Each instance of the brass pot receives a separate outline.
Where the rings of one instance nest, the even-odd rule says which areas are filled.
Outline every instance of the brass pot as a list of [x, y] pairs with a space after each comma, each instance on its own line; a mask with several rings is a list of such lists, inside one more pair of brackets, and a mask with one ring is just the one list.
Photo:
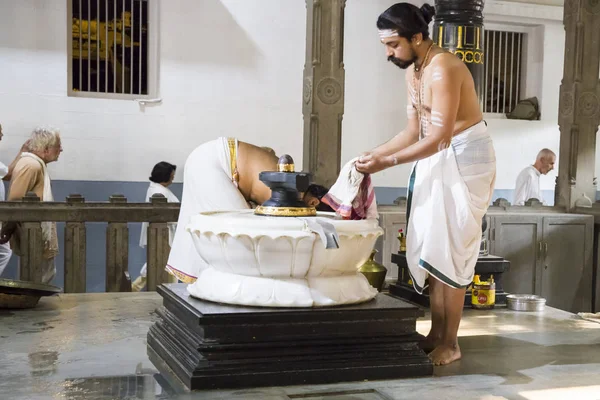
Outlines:
[[374, 259], [374, 257], [377, 252], [374, 248], [368, 260], [359, 268], [359, 272], [361, 272], [367, 279], [370, 284], [379, 291], [381, 292], [384, 283], [387, 270], [384, 266], [378, 263]]

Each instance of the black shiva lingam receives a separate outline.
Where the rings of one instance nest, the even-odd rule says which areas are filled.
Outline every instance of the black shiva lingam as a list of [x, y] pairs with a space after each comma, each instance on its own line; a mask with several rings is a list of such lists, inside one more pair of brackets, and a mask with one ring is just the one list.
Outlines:
[[308, 173], [294, 171], [294, 162], [291, 156], [286, 154], [281, 156], [278, 161], [277, 167], [277, 171], [264, 171], [259, 174], [259, 179], [269, 187], [272, 191], [271, 197], [261, 205], [256, 208], [254, 213], [258, 215], [288, 217], [311, 216], [316, 216], [316, 209], [305, 204], [301, 197], [300, 193], [306, 192], [309, 188], [311, 175]]

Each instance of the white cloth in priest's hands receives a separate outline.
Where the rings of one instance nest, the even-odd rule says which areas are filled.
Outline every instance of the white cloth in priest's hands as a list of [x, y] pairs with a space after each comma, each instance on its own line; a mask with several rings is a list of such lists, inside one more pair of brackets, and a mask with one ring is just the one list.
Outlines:
[[345, 164], [341, 170], [338, 178], [335, 183], [321, 200], [325, 204], [329, 205], [335, 212], [343, 218], [349, 220], [376, 219], [378, 216], [375, 194], [370, 175], [359, 172], [356, 168], [355, 164], [360, 157], [356, 157]]

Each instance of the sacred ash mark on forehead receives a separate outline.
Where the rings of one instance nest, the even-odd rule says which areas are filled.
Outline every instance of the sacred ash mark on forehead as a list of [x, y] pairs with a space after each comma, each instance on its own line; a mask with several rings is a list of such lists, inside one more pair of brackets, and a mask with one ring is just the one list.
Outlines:
[[387, 38], [398, 37], [399, 37], [398, 31], [397, 30], [389, 29], [380, 29], [379, 31], [378, 29], [379, 36], [382, 41]]

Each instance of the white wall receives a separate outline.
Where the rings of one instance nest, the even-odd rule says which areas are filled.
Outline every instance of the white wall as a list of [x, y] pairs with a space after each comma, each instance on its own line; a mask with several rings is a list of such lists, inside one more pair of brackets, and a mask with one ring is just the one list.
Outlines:
[[[305, 4], [303, 0], [281, 2], [277, 0], [172, 0], [160, 2], [160, 96], [164, 99], [161, 105], [147, 107], [144, 113], [135, 101], [67, 98], [67, 12], [65, 0], [0, 0], [0, 117], [6, 136], [0, 147], [0, 155], [4, 161], [15, 153], [32, 127], [38, 124], [52, 124], [62, 129], [64, 151], [60, 161], [49, 166], [55, 179], [145, 181], [154, 163], [164, 159], [183, 166], [186, 156], [197, 145], [221, 135], [234, 135], [243, 140], [271, 147], [292, 155], [299, 165], [302, 159], [302, 76], [304, 60]], [[181, 167], [176, 179], [181, 180]]]
[[[302, 73], [304, 62], [305, 0], [172, 0], [160, 2], [160, 95], [163, 104], [141, 108], [133, 101], [67, 98], [66, 0], [0, 0], [0, 119], [6, 135], [0, 146], [0, 158], [6, 161], [16, 152], [32, 127], [38, 124], [53, 124], [63, 131], [64, 152], [60, 161], [50, 167], [55, 179], [84, 180], [145, 181], [152, 164], [164, 159], [182, 166], [186, 156], [196, 145], [221, 135], [234, 135], [243, 140], [275, 148], [278, 153], [290, 153], [300, 166], [302, 158]], [[405, 122], [406, 95], [402, 73], [387, 62], [375, 28], [376, 17], [395, 0], [353, 0], [346, 3], [345, 43], [346, 99], [343, 127], [342, 162], [387, 140], [402, 128]], [[539, 53], [541, 67], [533, 72], [542, 78], [542, 121], [531, 122], [490, 119], [488, 123], [496, 145], [499, 170], [497, 188], [512, 188], [518, 171], [531, 162], [541, 147], [549, 147], [558, 152], [557, 106], [563, 56], [564, 32], [560, 21], [522, 19], [530, 24], [543, 26], [543, 51]], [[409, 166], [401, 166], [375, 176], [375, 185], [406, 187]], [[548, 177], [541, 181], [544, 189], [554, 188], [554, 177]], [[486, 15], [486, 21], [503, 21], [502, 15]], [[176, 180], [182, 180], [180, 168]]]

